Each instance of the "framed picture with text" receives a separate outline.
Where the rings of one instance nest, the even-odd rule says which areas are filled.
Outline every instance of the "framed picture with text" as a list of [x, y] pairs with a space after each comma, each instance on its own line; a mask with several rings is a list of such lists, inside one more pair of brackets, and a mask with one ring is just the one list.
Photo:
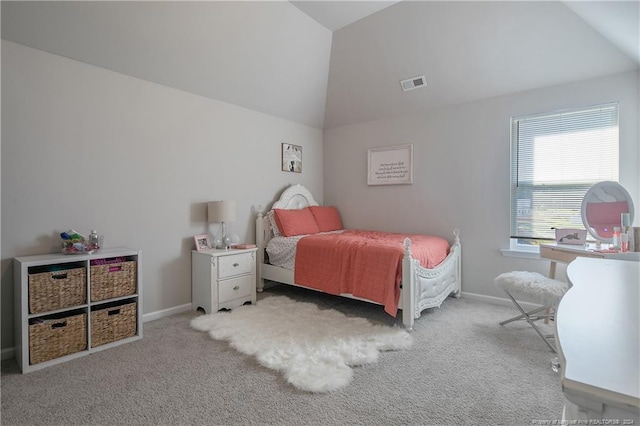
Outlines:
[[368, 177], [367, 181], [368, 185], [412, 184], [413, 152], [413, 144], [408, 144], [368, 149]]

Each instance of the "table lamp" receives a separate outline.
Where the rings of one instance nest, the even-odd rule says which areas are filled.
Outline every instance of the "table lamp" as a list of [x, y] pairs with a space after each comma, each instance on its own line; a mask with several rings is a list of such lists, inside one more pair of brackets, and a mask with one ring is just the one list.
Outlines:
[[230, 238], [226, 235], [225, 222], [234, 221], [236, 220], [236, 214], [235, 201], [216, 201], [208, 203], [208, 223], [221, 223], [221, 232], [220, 239], [216, 238], [216, 248], [221, 249], [228, 249], [230, 245]]

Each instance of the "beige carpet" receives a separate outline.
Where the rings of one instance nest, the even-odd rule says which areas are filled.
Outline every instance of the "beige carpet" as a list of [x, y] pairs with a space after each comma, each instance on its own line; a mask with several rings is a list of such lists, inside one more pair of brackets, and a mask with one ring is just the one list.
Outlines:
[[[263, 367], [252, 357], [240, 354], [224, 342], [212, 340], [207, 334], [190, 328], [189, 321], [199, 314], [191, 312], [145, 323], [144, 339], [26, 375], [19, 374], [15, 360], [3, 362], [1, 379], [2, 425], [98, 425], [126, 424], [137, 425], [230, 425], [234, 424], [325, 425], [531, 425], [534, 420], [561, 419], [562, 397], [558, 376], [548, 367], [553, 355], [530, 327], [522, 322], [501, 327], [497, 322], [516, 315], [515, 308], [491, 305], [469, 300], [448, 298], [442, 307], [426, 311], [415, 326], [413, 346], [408, 350], [386, 353], [377, 363], [356, 367], [357, 380], [341, 390], [323, 394], [308, 393], [288, 385], [281, 374]], [[394, 323], [381, 307], [284, 286], [275, 286], [261, 297], [278, 294], [363, 316], [387, 324]]]

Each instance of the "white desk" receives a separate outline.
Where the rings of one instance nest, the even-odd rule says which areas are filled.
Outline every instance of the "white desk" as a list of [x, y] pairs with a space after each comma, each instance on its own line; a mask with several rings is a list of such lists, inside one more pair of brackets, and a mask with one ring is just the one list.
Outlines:
[[552, 243], [554, 244], [540, 244], [540, 257], [551, 260], [549, 275], [550, 278], [555, 278], [556, 272], [556, 266], [557, 262], [565, 263], [569, 263], [579, 257], [600, 258], [623, 260], [629, 260], [640, 261], [640, 252], [633, 252], [603, 253], [595, 251], [595, 244], [587, 245], [589, 246], [560, 244]]
[[567, 276], [572, 286], [561, 300], [556, 315], [557, 350], [562, 368], [561, 385], [567, 402], [565, 406], [565, 420], [614, 419], [621, 421], [613, 424], [640, 424], [640, 262], [604, 259], [578, 258], [567, 267]]

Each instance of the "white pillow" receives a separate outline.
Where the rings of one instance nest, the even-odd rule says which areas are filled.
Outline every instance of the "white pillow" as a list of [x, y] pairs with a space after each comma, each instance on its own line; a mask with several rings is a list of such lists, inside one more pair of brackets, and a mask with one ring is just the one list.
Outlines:
[[275, 219], [275, 215], [273, 210], [270, 210], [267, 214], [272, 232], [274, 237], [278, 237], [282, 235], [281, 234]]

